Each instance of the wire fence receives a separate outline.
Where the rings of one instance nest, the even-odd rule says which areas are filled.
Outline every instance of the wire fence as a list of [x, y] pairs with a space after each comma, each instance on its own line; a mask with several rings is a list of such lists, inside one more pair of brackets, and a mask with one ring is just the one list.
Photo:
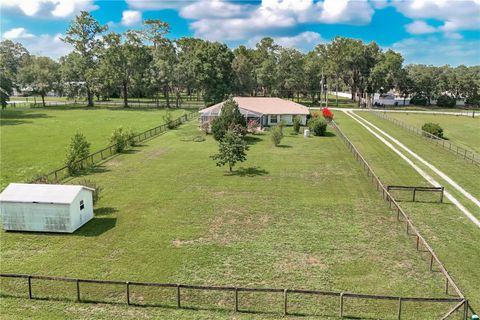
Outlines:
[[[464, 301], [454, 310], [456, 310], [462, 306], [464, 307], [464, 319], [468, 319], [468, 310], [471, 309], [467, 300], [440, 260], [431, 247], [420, 233], [410, 218], [391, 194], [387, 187], [382, 182], [365, 159], [354, 145], [337, 125], [333, 120], [331, 124], [353, 154], [356, 160], [361, 163], [377, 190], [382, 192], [382, 198], [388, 202], [390, 208], [397, 213], [397, 221], [405, 224], [407, 235], [411, 235], [415, 236], [416, 242], [416, 248], [417, 252], [426, 251], [430, 257], [429, 266], [429, 271], [434, 271], [435, 267], [445, 276], [445, 293], [448, 294], [450, 288], [454, 289], [455, 294], [459, 296]], [[442, 319], [448, 319], [448, 315]]]
[[[17, 296], [25, 296], [31, 299], [45, 299], [45, 293], [39, 292], [39, 289], [33, 290], [33, 281], [51, 281], [71, 283], [75, 284], [70, 293], [65, 290], [61, 290], [61, 297], [56, 297], [65, 300], [73, 300], [77, 302], [98, 302], [109, 303], [99, 298], [87, 297], [86, 284], [97, 284], [105, 286], [121, 286], [123, 299], [114, 301], [117, 303], [125, 303], [129, 305], [142, 305], [136, 296], [143, 296], [142, 292], [136, 291], [136, 295], [131, 294], [134, 288], [143, 287], [169, 288], [174, 290], [169, 292], [170, 297], [162, 297], [166, 301], [158, 301], [160, 306], [166, 306], [168, 302], [175, 300], [173, 307], [192, 309], [192, 305], [185, 306], [185, 302], [192, 302], [184, 298], [185, 290], [222, 292], [230, 295], [231, 307], [227, 309], [237, 312], [253, 312], [249, 308], [250, 303], [242, 303], [239, 293], [250, 293], [275, 294], [281, 297], [281, 308], [283, 315], [295, 314], [297, 300], [292, 297], [304, 299], [308, 296], [321, 296], [335, 298], [338, 304], [336, 311], [340, 318], [349, 317], [354, 317], [360, 313], [352, 300], [376, 300], [391, 301], [396, 303], [395, 318], [400, 320], [407, 311], [404, 304], [408, 302], [419, 303], [455, 304], [449, 311], [456, 310], [462, 306], [466, 306], [468, 314], [468, 302], [460, 297], [441, 298], [427, 297], [416, 297], [362, 294], [347, 292], [342, 292], [298, 289], [221, 286], [198, 285], [166, 283], [85, 279], [61, 277], [18, 274], [0, 274], [0, 278], [23, 279], [25, 283], [23, 294], [17, 292]], [[82, 287], [86, 292], [82, 294]], [[1, 289], [6, 289], [4, 284]], [[112, 296], [111, 291], [107, 295]], [[222, 299], [226, 299], [225, 295]]]
[[[70, 167], [67, 165], [35, 178], [31, 181], [32, 183], [47, 182], [58, 182], [70, 176], [70, 168], [74, 167], [87, 168], [92, 166], [118, 153], [117, 150], [117, 145], [114, 144], [90, 154], [90, 155], [72, 163]], [[185, 122], [194, 118], [198, 115], [198, 111], [194, 111], [171, 121], [169, 124], [164, 124], [147, 130], [135, 135], [131, 138], [136, 144], [158, 135], [167, 131], [169, 126], [176, 127]]]
[[416, 127], [411, 126], [403, 122], [391, 117], [387, 116], [385, 112], [371, 111], [373, 114], [382, 119], [388, 120], [396, 125], [405, 129], [408, 131], [426, 139], [428, 141], [434, 144], [452, 152], [458, 157], [466, 160], [471, 162], [476, 165], [480, 166], [480, 156], [474, 152], [466, 149], [448, 141], [449, 140], [442, 139], [423, 130]]
[[[129, 101], [128, 104], [129, 108], [166, 108], [167, 106], [165, 102], [160, 103], [152, 102], [144, 101], [146, 102], [135, 102]], [[87, 102], [85, 101], [45, 101], [45, 107], [73, 106], [77, 106], [79, 107], [86, 106]], [[10, 101], [8, 104], [9, 107], [18, 108], [40, 108], [44, 107], [43, 102], [16, 101]], [[123, 107], [125, 103], [116, 101], [95, 101], [93, 105], [108, 107]], [[186, 103], [182, 102], [179, 106], [179, 108], [200, 108], [206, 105], [201, 101], [187, 101]], [[171, 103], [170, 106], [175, 106], [175, 103]]]

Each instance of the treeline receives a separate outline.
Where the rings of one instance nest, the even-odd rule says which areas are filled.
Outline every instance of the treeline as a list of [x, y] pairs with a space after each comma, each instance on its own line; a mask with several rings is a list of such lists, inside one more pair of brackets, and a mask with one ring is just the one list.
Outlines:
[[87, 12], [81, 12], [71, 23], [63, 40], [73, 46], [73, 51], [56, 62], [50, 58], [31, 55], [21, 44], [6, 40], [0, 43], [0, 56], [2, 105], [15, 88], [31, 88], [32, 93], [44, 97], [49, 92], [53, 91], [62, 96], [73, 98], [86, 97], [89, 106], [93, 106], [95, 100], [107, 100], [113, 97], [123, 97], [124, 106], [128, 107], [128, 97], [142, 97], [166, 101], [167, 106], [179, 106], [183, 96], [202, 98], [207, 105], [224, 100], [229, 95], [278, 96], [290, 98], [308, 98], [313, 105], [319, 101], [321, 92], [350, 90], [354, 101], [364, 101], [371, 105], [374, 93], [385, 93], [394, 88], [399, 95], [429, 104], [431, 100], [446, 94], [456, 99], [463, 98], [478, 105], [480, 82], [480, 66], [439, 67], [423, 65], [403, 65], [404, 59], [400, 54], [391, 50], [383, 50], [374, 42], [368, 43], [338, 36], [329, 43], [319, 44], [311, 51], [305, 54], [295, 49], [280, 47], [270, 37], [263, 38], [253, 49], [242, 46], [232, 50], [224, 44], [188, 37], [172, 40], [166, 37], [170, 30], [169, 24], [158, 20], [147, 20], [140, 30], [129, 30], [122, 34], [110, 32]]

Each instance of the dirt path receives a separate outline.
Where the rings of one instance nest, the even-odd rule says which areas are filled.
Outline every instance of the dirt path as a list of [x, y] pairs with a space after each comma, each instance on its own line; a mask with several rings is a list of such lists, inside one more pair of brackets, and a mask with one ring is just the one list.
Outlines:
[[[395, 146], [379, 134], [380, 133], [430, 169], [447, 182], [452, 187], [458, 191], [480, 208], [480, 202], [474, 197], [466, 191], [452, 179], [432, 165], [394, 138], [365, 119], [350, 110], [342, 110], [343, 112], [365, 128], [388, 147], [398, 155], [431, 184], [435, 186], [442, 186], [434, 178], [418, 166]], [[445, 196], [469, 219], [480, 228], [480, 221], [451, 194], [445, 189]], [[378, 131], [379, 133], [375, 132], [374, 129]]]
[[[461, 112], [439, 111], [433, 111], [411, 110], [402, 110], [380, 109], [374, 109], [374, 110], [379, 112], [394, 113], [411, 113], [426, 114], [460, 116], [464, 116], [471, 117], [473, 116], [473, 112], [465, 111]], [[372, 109], [364, 109], [342, 108], [338, 108], [332, 107], [329, 109], [333, 110], [347, 112], [365, 112], [372, 111]], [[475, 116], [480, 116], [480, 112], [475, 112]]]

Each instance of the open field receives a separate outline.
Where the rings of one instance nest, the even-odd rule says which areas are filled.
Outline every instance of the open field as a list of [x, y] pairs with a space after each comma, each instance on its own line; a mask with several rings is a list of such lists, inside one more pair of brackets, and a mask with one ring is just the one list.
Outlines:
[[[273, 147], [267, 133], [250, 137], [248, 159], [231, 174], [216, 166], [209, 157], [216, 152], [217, 145], [210, 136], [203, 142], [193, 142], [192, 138], [199, 135], [196, 122], [192, 122], [149, 141], [131, 153], [119, 155], [102, 165], [98, 172], [89, 176], [104, 188], [103, 197], [96, 206], [96, 217], [73, 235], [2, 232], [1, 271], [90, 278], [244, 286], [302, 288], [381, 294], [444, 297], [444, 280], [440, 273], [428, 271], [428, 259], [415, 251], [414, 241], [405, 234], [403, 225], [399, 224], [341, 140], [332, 134], [327, 137], [306, 139], [287, 133], [279, 148]], [[229, 311], [206, 311], [172, 310], [168, 308], [127, 308], [123, 305], [85, 304], [51, 301], [32, 301], [4, 296], [1, 300], [3, 316], [21, 318], [33, 315], [40, 318], [82, 317], [108, 319], [113, 317], [132, 318], [162, 317], [205, 318], [277, 318], [281, 309], [281, 296], [244, 294], [240, 299], [243, 310], [274, 311], [270, 313], [235, 315]], [[364, 318], [396, 319], [396, 303], [348, 300], [344, 313]], [[338, 316], [338, 300], [291, 299], [291, 312], [322, 315], [325, 319]], [[231, 297], [185, 293], [187, 307], [203, 306], [231, 310]], [[402, 319], [424, 319], [447, 312], [447, 306], [406, 304]], [[124, 288], [84, 287], [85, 295], [111, 301], [124, 301]], [[136, 302], [174, 304], [174, 294], [154, 296], [154, 292], [143, 291], [132, 294]], [[37, 283], [33, 285], [37, 295], [42, 291], [49, 296], [74, 295], [74, 288]], [[473, 239], [465, 237], [459, 253], [472, 253]], [[473, 257], [469, 262], [464, 281], [480, 272], [470, 266], [479, 264]], [[4, 281], [4, 289], [25, 295], [25, 285], [12, 286]], [[442, 220], [446, 214], [437, 204], [423, 204], [427, 208], [434, 208]], [[451, 224], [465, 223], [463, 233], [469, 233], [469, 225], [457, 216]]]
[[[120, 126], [129, 127], [138, 132], [160, 125], [164, 122], [162, 117], [167, 111], [155, 109], [129, 110], [118, 108], [97, 108], [93, 109], [66, 106], [53, 108], [23, 108], [2, 110], [0, 115], [1, 177], [0, 189], [4, 188], [9, 182], [19, 182], [27, 180], [38, 174], [44, 174], [63, 165], [65, 150], [75, 132], [82, 132], [91, 144], [90, 150], [94, 151], [109, 145], [109, 139], [113, 130]], [[186, 110], [171, 110], [174, 118], [183, 114]]]
[[452, 142], [460, 146], [480, 154], [480, 144], [478, 140], [480, 136], [480, 116], [475, 118], [455, 116], [441, 115], [407, 114], [409, 113], [389, 113], [388, 116], [399, 120], [414, 127], [421, 128], [424, 123], [429, 122], [438, 123], [444, 130], [444, 136]]
[[[451, 203], [439, 204], [424, 202], [412, 202], [401, 202], [416, 225], [435, 251], [460, 287], [475, 306], [480, 306], [480, 296], [478, 289], [479, 269], [470, 266], [480, 264], [480, 241], [476, 235], [478, 235], [478, 228]], [[388, 185], [398, 185], [429, 186], [428, 182], [423, 178], [403, 160], [359, 124], [341, 112], [337, 112], [336, 118], [339, 125], [369, 162], [382, 180]], [[471, 168], [469, 164], [460, 159], [455, 160], [450, 153], [426, 142], [421, 138], [406, 132], [397, 131], [402, 129], [366, 113], [361, 113], [361, 116], [367, 118], [411, 148], [443, 171], [447, 171], [455, 180], [468, 186], [470, 191], [478, 195], [478, 168]], [[466, 205], [468, 201], [457, 192], [451, 189], [452, 194]], [[428, 171], [437, 181], [441, 181], [439, 177]], [[462, 170], [450, 171], [457, 166]], [[471, 210], [476, 208], [472, 205], [468, 205]], [[425, 170], [429, 170], [425, 167], [420, 165]], [[407, 199], [412, 195], [406, 195]]]

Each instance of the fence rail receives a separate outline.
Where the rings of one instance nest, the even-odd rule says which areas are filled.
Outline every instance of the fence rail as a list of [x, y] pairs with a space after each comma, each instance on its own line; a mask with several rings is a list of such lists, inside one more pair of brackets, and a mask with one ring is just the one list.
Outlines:
[[439, 203], [443, 203], [444, 193], [444, 187], [428, 187], [408, 186], [398, 186], [388, 185], [387, 187], [387, 191], [395, 190], [406, 191], [404, 190], [411, 191], [412, 191], [413, 195], [412, 200], [414, 203], [416, 199], [416, 194], [418, 191], [423, 192], [435, 192], [440, 193]]
[[460, 298], [464, 300], [463, 304], [465, 312], [465, 316], [464, 319], [467, 319], [469, 305], [463, 294], [434, 251], [421, 234], [403, 209], [390, 193], [386, 186], [382, 182], [365, 159], [354, 145], [337, 125], [333, 120], [331, 124], [353, 154], [356, 160], [360, 162], [366, 171], [372, 182], [375, 186], [377, 190], [382, 192], [382, 198], [389, 203], [389, 208], [393, 209], [397, 214], [397, 221], [405, 223], [406, 229], [406, 233], [409, 235], [414, 235], [416, 238], [416, 249], [418, 253], [422, 247], [427, 251], [430, 256], [429, 268], [431, 272], [434, 270], [434, 262], [445, 278], [445, 293], [448, 294], [450, 286]]
[[[117, 145], [110, 145], [87, 156], [73, 163], [72, 166], [77, 166], [83, 168], [96, 164], [116, 154]], [[70, 176], [69, 169], [67, 165], [36, 178], [32, 182], [32, 183], [46, 181], [53, 182], [60, 181]], [[141, 142], [151, 138], [167, 131], [168, 127], [168, 124], [164, 124], [144, 131], [136, 135], [132, 138], [135, 143]], [[198, 115], [198, 112], [194, 111], [171, 121], [171, 125], [176, 126], [192, 119]]]
[[449, 140], [442, 139], [423, 130], [413, 126], [407, 124], [394, 118], [387, 116], [385, 112], [373, 111], [369, 111], [378, 117], [391, 122], [398, 126], [403, 128], [412, 133], [424, 138], [428, 141], [434, 143], [434, 144], [452, 152], [458, 157], [466, 160], [471, 162], [476, 165], [480, 166], [480, 155], [472, 151], [466, 149], [448, 141]]
[[[162, 103], [158, 104], [154, 102], [135, 102], [129, 101], [128, 104], [129, 108], [166, 108], [166, 104]], [[16, 108], [20, 108], [22, 107], [27, 108], [31, 107], [35, 108], [39, 108], [43, 107], [43, 102], [17, 101], [10, 101], [7, 105]], [[78, 106], [86, 106], [87, 101], [45, 101], [45, 106], [47, 107], [71, 105]], [[204, 107], [203, 101], [198, 102], [194, 101], [188, 101], [186, 102], [182, 102], [179, 106], [179, 108], [193, 108]], [[94, 105], [107, 106], [123, 107], [123, 102], [111, 101], [96, 101]], [[170, 104], [174, 106], [174, 103]]]
[[[420, 297], [400, 296], [378, 295], [343, 292], [299, 289], [277, 288], [241, 287], [229, 286], [219, 286], [199, 285], [168, 283], [125, 281], [84, 279], [63, 277], [20, 274], [0, 274], [0, 278], [18, 278], [27, 280], [28, 299], [36, 299], [32, 287], [32, 280], [43, 280], [76, 283], [76, 302], [82, 302], [81, 287], [81, 283], [89, 283], [111, 285], [121, 285], [125, 286], [125, 302], [129, 305], [135, 305], [130, 294], [133, 286], [142, 287], [154, 287], [171, 288], [175, 289], [176, 308], [182, 308], [182, 289], [228, 292], [232, 292], [234, 301], [232, 310], [236, 312], [241, 312], [239, 294], [239, 292], [249, 292], [278, 293], [283, 294], [282, 308], [284, 316], [289, 314], [289, 294], [327, 296], [339, 298], [339, 315], [342, 319], [345, 314], [345, 298], [397, 301], [397, 319], [401, 319], [403, 302], [436, 303], [452, 303], [456, 302], [454, 311], [463, 306], [468, 306], [468, 302], [463, 297], [451, 298]], [[452, 308], [449, 312], [453, 313]]]

